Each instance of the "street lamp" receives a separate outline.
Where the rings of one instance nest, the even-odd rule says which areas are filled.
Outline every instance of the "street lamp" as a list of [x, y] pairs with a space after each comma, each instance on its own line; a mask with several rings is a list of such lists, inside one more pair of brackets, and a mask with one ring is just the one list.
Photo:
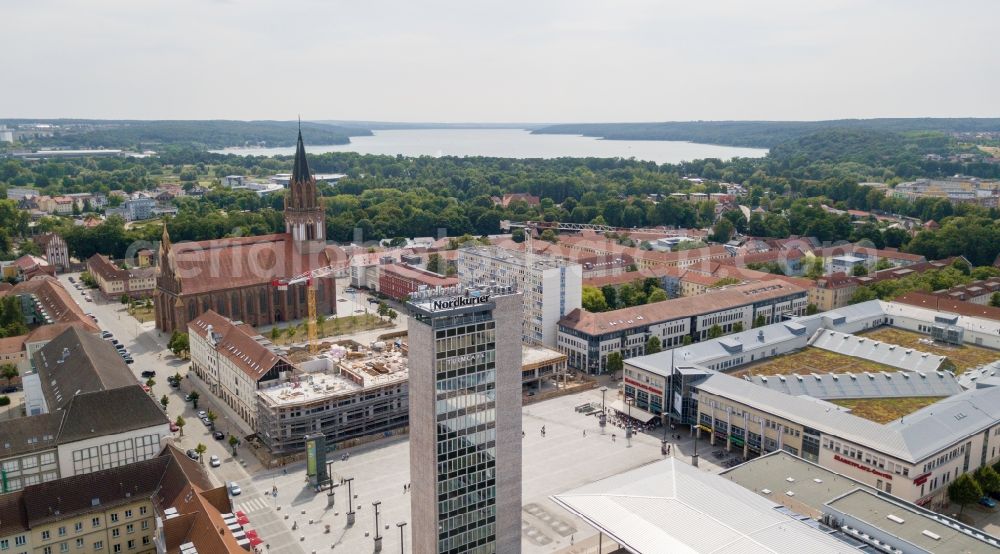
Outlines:
[[355, 516], [352, 491], [351, 484], [354, 478], [350, 477], [344, 479], [348, 486], [348, 504], [347, 521], [348, 525], [353, 525], [355, 521]]
[[380, 538], [379, 531], [379, 524], [378, 522], [380, 501], [373, 501], [372, 504], [374, 508], [375, 516], [375, 538], [378, 539]]
[[602, 395], [602, 411], [606, 411], [605, 404], [605, 395], [608, 389], [606, 386], [602, 386], [599, 390], [601, 391]]
[[405, 522], [399, 522], [395, 525], [400, 529], [400, 536], [401, 540], [400, 547], [401, 545], [400, 554], [404, 554], [404, 533], [403, 529], [407, 523]]

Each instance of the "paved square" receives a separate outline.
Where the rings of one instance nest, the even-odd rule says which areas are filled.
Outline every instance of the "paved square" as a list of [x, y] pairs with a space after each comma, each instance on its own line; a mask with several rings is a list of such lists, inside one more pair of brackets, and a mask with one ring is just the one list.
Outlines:
[[[600, 403], [602, 394], [595, 389], [542, 402], [523, 408], [524, 447], [523, 474], [522, 548], [524, 553], [597, 552], [597, 536], [595, 530], [549, 501], [549, 496], [662, 458], [658, 432], [637, 436], [628, 447], [622, 430], [609, 426], [602, 436], [596, 417], [578, 414], [573, 407], [589, 401]], [[408, 441], [404, 438], [350, 450], [349, 460], [341, 461], [341, 452], [332, 452], [334, 481], [353, 476], [352, 491], [356, 520], [353, 526], [346, 526], [347, 486], [335, 487], [335, 505], [327, 510], [327, 493], [315, 493], [305, 485], [303, 463], [255, 475], [236, 504], [251, 517], [270, 521], [272, 513], [288, 529], [304, 552], [372, 552], [375, 529], [373, 501], [379, 501], [379, 532], [383, 537], [383, 552], [398, 552], [401, 534], [395, 523], [410, 521], [410, 499], [403, 486], [409, 481]], [[408, 526], [404, 530], [405, 552], [411, 552]], [[279, 490], [276, 500], [269, 495], [274, 486]], [[608, 391], [607, 402], [612, 402], [613, 391]], [[605, 538], [604, 549], [609, 550], [610, 541]], [[291, 545], [285, 544], [280, 551], [287, 552]]]

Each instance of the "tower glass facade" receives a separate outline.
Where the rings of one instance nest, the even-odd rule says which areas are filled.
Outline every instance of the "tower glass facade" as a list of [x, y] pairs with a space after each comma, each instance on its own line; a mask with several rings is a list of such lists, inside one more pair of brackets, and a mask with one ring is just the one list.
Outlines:
[[[471, 291], [455, 289], [442, 295], [417, 294], [411, 304], [410, 352], [421, 351], [416, 361], [411, 353], [411, 396], [420, 395], [423, 401], [411, 406], [411, 477], [413, 481], [414, 547], [447, 554], [513, 552], [519, 551], [520, 473], [520, 436], [511, 442], [509, 435], [520, 432], [519, 366], [510, 367], [511, 360], [520, 360], [520, 295], [505, 289], [500, 295], [495, 291]], [[513, 519], [518, 524], [512, 537], [509, 525]], [[413, 383], [413, 373], [423, 376]], [[425, 475], [430, 479], [417, 480]]]

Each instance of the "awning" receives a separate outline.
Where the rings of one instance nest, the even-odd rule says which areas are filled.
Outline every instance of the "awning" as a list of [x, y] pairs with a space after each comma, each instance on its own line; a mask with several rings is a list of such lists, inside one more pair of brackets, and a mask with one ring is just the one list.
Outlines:
[[610, 407], [624, 415], [629, 416], [636, 420], [647, 423], [660, 417], [660, 416], [639, 408], [634, 405], [630, 407], [620, 400], [611, 402]]
[[249, 522], [248, 517], [247, 519], [244, 515], [243, 517], [238, 517], [236, 522], [240, 525], [247, 525]]
[[241, 510], [239, 510], [235, 512], [235, 516], [240, 517], [246, 517], [246, 513]]
[[262, 539], [261, 539], [257, 537], [252, 537], [249, 539], [251, 546], [256, 546], [262, 543]]

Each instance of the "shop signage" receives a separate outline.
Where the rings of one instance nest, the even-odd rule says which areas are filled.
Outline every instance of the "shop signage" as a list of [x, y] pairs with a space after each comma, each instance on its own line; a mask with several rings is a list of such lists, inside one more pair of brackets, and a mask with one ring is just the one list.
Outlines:
[[892, 480], [892, 474], [882, 472], [857, 462], [857, 461], [846, 458], [839, 455], [834, 455], [834, 459], [842, 463], [849, 465], [877, 476], [888, 480]]

